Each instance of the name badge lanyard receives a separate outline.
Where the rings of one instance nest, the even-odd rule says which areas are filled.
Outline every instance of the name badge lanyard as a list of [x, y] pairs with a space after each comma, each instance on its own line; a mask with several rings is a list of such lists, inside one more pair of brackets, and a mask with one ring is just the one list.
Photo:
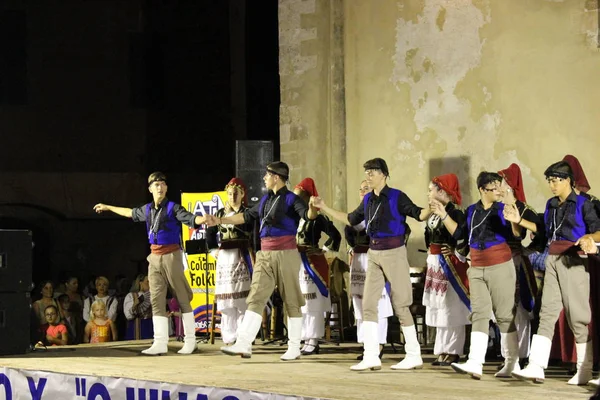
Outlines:
[[163, 208], [161, 207], [156, 214], [153, 221], [152, 222], [149, 234], [149, 238], [152, 239], [153, 234], [155, 239], [156, 234], [158, 231], [159, 222], [159, 218]]
[[469, 234], [469, 238], [468, 242], [469, 246], [470, 246], [473, 233], [474, 229], [475, 229], [482, 225], [487, 218], [490, 214], [492, 210], [490, 209], [486, 215], [483, 218], [477, 225], [473, 226], [473, 224], [477, 210], [474, 210], [470, 225], [471, 225]]
[[259, 229], [259, 234], [262, 230], [264, 225], [267, 218], [268, 218], [275, 206], [278, 202], [280, 198], [279, 194], [269, 209], [266, 214], [262, 219], [261, 222]]

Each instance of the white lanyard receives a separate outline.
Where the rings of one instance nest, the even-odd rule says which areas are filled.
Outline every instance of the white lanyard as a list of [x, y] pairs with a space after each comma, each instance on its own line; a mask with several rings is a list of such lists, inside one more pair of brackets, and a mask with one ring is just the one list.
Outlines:
[[152, 221], [151, 229], [150, 230], [149, 235], [152, 233], [156, 234], [158, 230], [159, 220], [159, 218], [163, 208], [161, 207], [158, 211], [155, 216], [154, 221]]
[[369, 228], [370, 224], [377, 214], [378, 211], [381, 205], [381, 202], [380, 202], [376, 209], [374, 213], [367, 222], [365, 231], [366, 231], [368, 235], [369, 232]]
[[474, 229], [475, 229], [482, 225], [483, 223], [487, 218], [490, 214], [492, 210], [490, 209], [488, 212], [480, 222], [475, 226], [473, 226], [473, 224], [477, 210], [474, 210], [471, 221], [471, 225], [469, 235], [469, 239], [468, 243], [470, 246]]
[[[552, 242], [556, 241], [556, 235], [557, 231], [561, 228], [566, 216], [567, 212], [566, 213], [567, 210], [565, 209], [562, 220], [558, 226], [556, 226], [556, 220], [557, 208], [554, 209], [553, 218], [553, 224], [554, 228], [552, 236], [551, 241]], [[566, 204], [565, 207], [566, 208]]]
[[259, 232], [259, 233], [261, 232], [264, 225], [266, 219], [270, 214], [273, 209], [279, 200], [280, 198], [279, 194], [271, 206], [267, 213], [263, 218], [260, 225]]

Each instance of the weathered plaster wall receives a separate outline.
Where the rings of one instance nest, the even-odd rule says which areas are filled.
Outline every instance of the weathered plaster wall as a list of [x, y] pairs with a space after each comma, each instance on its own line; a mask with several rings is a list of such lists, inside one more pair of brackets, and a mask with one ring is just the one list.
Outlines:
[[[592, 188], [600, 188], [600, 178], [592, 174], [597, 165], [595, 150], [600, 145], [598, 103], [600, 99], [600, 54], [597, 49], [598, 21], [597, 1], [570, 0], [560, 1], [523, 0], [438, 0], [378, 1], [346, 0], [345, 5], [345, 47], [348, 184], [353, 187], [362, 178], [360, 166], [364, 160], [377, 156], [385, 157], [391, 167], [391, 183], [408, 193], [417, 204], [426, 205], [426, 185], [432, 176], [455, 171], [460, 179], [467, 205], [477, 199], [475, 179], [479, 171], [503, 169], [513, 162], [521, 165], [528, 202], [541, 212], [549, 194], [542, 174], [546, 167], [569, 153], [577, 156], [588, 173]], [[415, 251], [424, 246], [421, 236], [422, 224], [411, 222], [414, 233], [410, 248], [411, 263], [425, 260]], [[355, 191], [349, 191], [349, 200]]]
[[[600, 136], [597, 132], [600, 121], [596, 108], [600, 98], [599, 84], [600, 54], [597, 47], [598, 29], [598, 2], [579, 0], [550, 1], [536, 0], [405, 0], [343, 0], [343, 62], [332, 56], [332, 49], [340, 42], [332, 40], [332, 9], [340, 3], [311, 0], [280, 0], [282, 112], [282, 159], [290, 161], [296, 178], [311, 174], [330, 203], [349, 209], [356, 207], [356, 189], [363, 175], [362, 162], [376, 156], [387, 159], [391, 173], [390, 185], [403, 189], [418, 204], [425, 205], [428, 180], [441, 173], [456, 172], [460, 178], [466, 205], [476, 200], [475, 178], [481, 170], [500, 170], [515, 161], [522, 167], [528, 202], [540, 211], [549, 195], [543, 176], [545, 167], [570, 153], [577, 156], [587, 171], [592, 188], [600, 188], [600, 179], [594, 173]], [[345, 94], [334, 103], [345, 108], [345, 113], [332, 113], [332, 93], [336, 88], [331, 81], [331, 67], [344, 69]], [[414, 234], [408, 251], [412, 264], [421, 264], [425, 258], [415, 250], [423, 247], [422, 224], [410, 221]], [[333, 159], [327, 149], [333, 141], [346, 142], [345, 158]], [[337, 176], [327, 172], [346, 165], [347, 180], [336, 180]], [[343, 114], [346, 125], [335, 131], [331, 129]], [[338, 199], [347, 197], [347, 207]]]
[[[597, 46], [598, 30], [598, 0], [405, 0], [343, 0], [345, 98], [346, 186], [319, 186], [326, 198], [346, 190], [348, 209], [357, 206], [356, 189], [363, 176], [362, 162], [377, 156], [387, 159], [391, 173], [390, 184], [403, 190], [418, 204], [425, 205], [428, 180], [435, 175], [454, 171], [460, 178], [466, 205], [478, 199], [474, 180], [480, 171], [503, 169], [513, 162], [521, 165], [528, 202], [540, 211], [550, 194], [543, 176], [544, 168], [568, 154], [577, 155], [586, 171], [594, 193], [600, 193], [600, 179], [596, 173], [600, 118], [596, 108], [600, 101], [600, 53]], [[293, 99], [286, 78], [286, 69], [282, 69], [282, 109], [288, 111], [289, 129], [282, 118], [282, 156], [293, 155], [293, 170], [319, 177], [323, 172], [320, 166], [331, 166], [331, 160], [322, 149], [300, 147], [299, 143], [319, 143], [324, 147], [329, 115], [324, 111], [329, 89], [326, 68], [330, 36], [320, 34], [326, 28], [328, 8], [318, 1], [280, 1], [280, 29], [283, 39], [292, 19], [281, 18], [286, 3], [311, 9], [297, 21], [298, 35], [304, 35], [304, 41], [296, 40], [297, 54], [281, 52], [281, 65], [297, 64]], [[423, 247], [422, 224], [410, 221], [414, 234], [409, 247], [409, 256], [413, 264], [424, 263], [424, 256], [416, 251]]]
[[345, 107], [343, 57], [343, 0], [279, 0], [280, 79], [281, 91], [280, 126], [281, 159], [289, 164], [291, 169], [290, 183], [292, 187], [308, 175], [314, 179], [319, 193], [337, 207], [346, 208], [346, 164]]

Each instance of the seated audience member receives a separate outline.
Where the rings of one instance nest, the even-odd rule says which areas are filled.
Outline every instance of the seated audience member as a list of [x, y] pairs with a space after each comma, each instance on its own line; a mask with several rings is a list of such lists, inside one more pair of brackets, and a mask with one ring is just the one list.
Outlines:
[[67, 275], [61, 286], [65, 289], [62, 291], [55, 291], [54, 297], [57, 298], [63, 294], [67, 295], [71, 303], [70, 311], [73, 313], [77, 312], [81, 313], [83, 309], [84, 297], [79, 292], [79, 281], [77, 277], [71, 274], [72, 275]]
[[58, 302], [53, 298], [54, 289], [52, 281], [43, 281], [40, 285], [40, 292], [42, 297], [38, 300], [33, 303], [32, 308], [36, 316], [40, 326], [47, 324], [46, 323], [46, 318], [44, 312], [47, 306], [54, 305], [58, 310], [59, 308]]
[[60, 320], [60, 315], [59, 311], [57, 307], [53, 305], [50, 305], [45, 308], [44, 313], [46, 319], [47, 325], [45, 342], [49, 345], [55, 346], [58, 345], [67, 345], [69, 335], [66, 327]]
[[125, 340], [136, 340], [153, 338], [152, 307], [150, 297], [148, 277], [147, 274], [139, 274], [136, 278], [132, 285], [131, 290], [125, 298], [123, 306], [123, 311], [127, 321], [127, 328], [125, 336]]
[[89, 321], [85, 327], [84, 338], [84, 343], [100, 343], [113, 341], [117, 341], [117, 332], [116, 327], [113, 321], [107, 317], [107, 310], [106, 305], [102, 300], [97, 300], [92, 303], [91, 310], [91, 314], [89, 317]]
[[107, 311], [107, 317], [113, 321], [115, 321], [117, 317], [117, 310], [118, 302], [116, 298], [108, 295], [109, 281], [105, 276], [99, 276], [95, 281], [96, 295], [86, 298], [84, 302], [83, 317], [87, 323], [90, 319], [90, 305], [96, 301], [100, 301], [105, 304]]

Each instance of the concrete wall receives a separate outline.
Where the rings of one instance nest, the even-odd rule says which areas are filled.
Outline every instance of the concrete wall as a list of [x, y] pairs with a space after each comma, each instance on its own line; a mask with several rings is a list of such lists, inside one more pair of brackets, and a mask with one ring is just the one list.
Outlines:
[[[587, 173], [593, 192], [600, 186], [600, 179], [594, 172], [600, 138], [597, 131], [600, 121], [597, 106], [600, 100], [600, 54], [598, 50], [598, 2], [579, 0], [505, 0], [499, 1], [457, 0], [343, 0], [343, 64], [345, 80], [345, 132], [339, 132], [346, 144], [346, 180], [320, 188], [330, 200], [341, 194], [346, 196], [349, 210], [357, 205], [356, 188], [363, 176], [362, 163], [369, 158], [382, 157], [388, 161], [391, 174], [390, 185], [402, 189], [418, 204], [425, 205], [428, 180], [437, 175], [454, 171], [460, 177], [466, 206], [478, 198], [474, 180], [480, 171], [503, 169], [513, 162], [521, 165], [528, 202], [540, 212], [549, 193], [542, 171], [567, 153], [577, 155]], [[280, 52], [281, 65], [306, 60], [295, 72], [295, 97], [283, 97], [284, 68], [282, 72], [282, 110], [293, 108], [297, 127], [304, 135], [303, 142], [313, 143], [325, 135], [326, 115], [312, 112], [312, 105], [328, 98], [325, 88], [331, 89], [323, 65], [331, 66], [330, 36], [320, 34], [329, 18], [326, 1], [286, 1], [280, 0], [280, 32], [283, 37], [290, 28], [306, 34], [316, 25], [316, 33], [294, 42], [299, 53]], [[293, 135], [286, 134], [282, 120], [282, 150], [294, 155], [294, 172], [318, 175], [322, 165], [332, 161], [322, 152], [301, 148]], [[414, 233], [409, 248], [411, 264], [424, 264], [424, 256], [415, 251], [424, 247], [421, 223], [410, 221]], [[297, 12], [297, 19], [281, 14], [291, 2], [298, 8], [312, 6], [309, 16]]]
[[346, 180], [345, 158], [346, 154], [343, 59], [343, 2], [339, 0], [326, 1], [320, 0], [279, 0], [280, 38], [280, 88], [281, 92], [280, 131], [281, 159], [289, 164], [292, 171], [290, 181], [292, 187], [308, 176], [314, 178], [319, 194], [338, 207], [346, 208], [345, 188]]

